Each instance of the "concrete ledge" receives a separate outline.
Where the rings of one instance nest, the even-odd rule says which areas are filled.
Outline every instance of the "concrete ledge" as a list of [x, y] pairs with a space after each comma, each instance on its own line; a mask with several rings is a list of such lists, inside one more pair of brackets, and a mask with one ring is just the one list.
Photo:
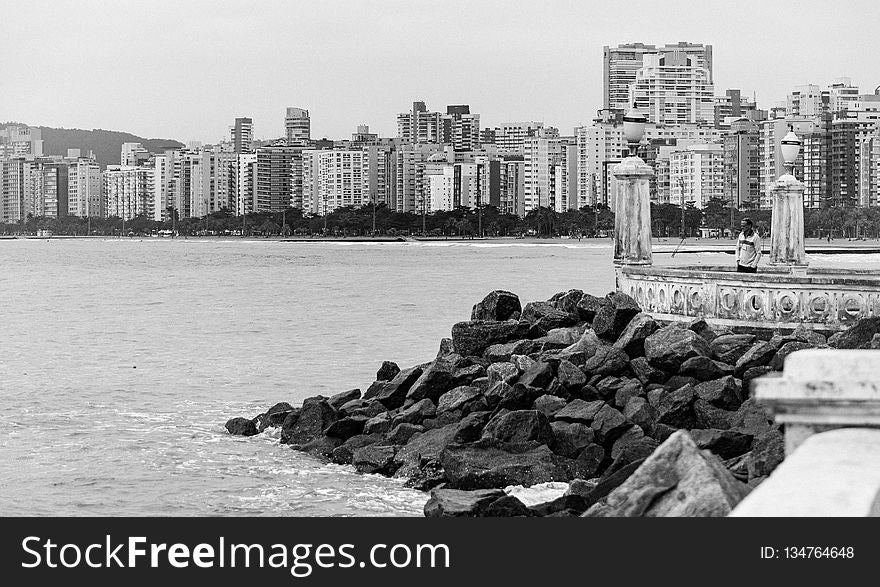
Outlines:
[[747, 496], [731, 513], [731, 517], [817, 516], [832, 517], [855, 517], [880, 516], [880, 429], [845, 428], [815, 434], [806, 439], [794, 453], [788, 456], [766, 480]]

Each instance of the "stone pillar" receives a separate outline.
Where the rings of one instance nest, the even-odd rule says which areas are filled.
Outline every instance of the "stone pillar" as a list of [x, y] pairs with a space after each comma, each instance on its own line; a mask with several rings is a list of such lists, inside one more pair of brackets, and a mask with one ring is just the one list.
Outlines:
[[630, 265], [652, 265], [652, 259], [649, 179], [653, 174], [653, 170], [640, 157], [628, 157], [612, 169], [616, 180], [616, 188], [614, 196], [615, 211], [614, 250], [614, 263]]
[[801, 266], [806, 266], [804, 237], [803, 198], [805, 186], [789, 173], [779, 178], [770, 189], [772, 196], [772, 206], [770, 260], [770, 265]]

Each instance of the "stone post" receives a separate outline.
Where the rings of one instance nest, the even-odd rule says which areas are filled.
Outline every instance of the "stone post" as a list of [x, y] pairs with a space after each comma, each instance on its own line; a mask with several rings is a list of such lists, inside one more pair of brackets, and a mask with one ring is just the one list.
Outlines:
[[652, 265], [652, 259], [650, 200], [649, 189], [649, 179], [653, 174], [653, 170], [640, 157], [628, 157], [612, 169], [616, 180], [615, 199], [614, 264], [639, 265]]
[[805, 186], [790, 174], [785, 174], [778, 179], [770, 189], [772, 197], [772, 207], [770, 257], [770, 265], [797, 266], [806, 266], [804, 236], [803, 197]]

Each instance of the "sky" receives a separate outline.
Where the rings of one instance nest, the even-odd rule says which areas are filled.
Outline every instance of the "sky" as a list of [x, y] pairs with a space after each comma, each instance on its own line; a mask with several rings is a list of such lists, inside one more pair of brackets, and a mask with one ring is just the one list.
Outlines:
[[684, 41], [713, 44], [715, 93], [737, 87], [746, 95], [756, 93], [760, 108], [774, 106], [794, 85], [826, 83], [845, 75], [869, 94], [880, 84], [880, 60], [876, 57], [880, 6], [875, 0], [849, 0], [838, 9], [826, 0], [578, 1], [548, 0], [278, 0], [0, 0], [3, 57], [0, 61], [0, 120], [67, 128], [122, 130], [144, 137], [215, 142], [226, 138], [236, 116], [251, 116], [257, 139], [283, 136], [285, 107], [296, 106], [310, 110], [313, 138], [348, 138], [359, 123], [384, 136], [396, 136], [396, 114], [410, 109], [413, 100], [425, 101], [429, 109], [444, 111], [447, 104], [469, 104], [486, 128], [508, 121], [540, 120], [569, 134], [577, 125], [588, 124], [602, 106], [602, 48], [632, 41], [655, 44]]

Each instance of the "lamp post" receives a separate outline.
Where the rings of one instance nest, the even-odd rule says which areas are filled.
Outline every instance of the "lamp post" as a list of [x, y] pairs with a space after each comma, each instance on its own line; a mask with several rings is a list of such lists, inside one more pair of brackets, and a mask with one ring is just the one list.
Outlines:
[[801, 142], [791, 127], [788, 133], [781, 141], [781, 151], [786, 171], [771, 187], [772, 201], [770, 264], [793, 268], [806, 266], [804, 239], [803, 196], [805, 187], [794, 175], [794, 168], [801, 146]]
[[631, 265], [652, 265], [650, 202], [650, 194], [649, 181], [654, 172], [635, 152], [644, 134], [646, 117], [633, 107], [623, 118], [623, 131], [629, 147], [629, 156], [613, 168], [613, 172], [616, 179], [615, 198], [614, 262], [618, 264]]

